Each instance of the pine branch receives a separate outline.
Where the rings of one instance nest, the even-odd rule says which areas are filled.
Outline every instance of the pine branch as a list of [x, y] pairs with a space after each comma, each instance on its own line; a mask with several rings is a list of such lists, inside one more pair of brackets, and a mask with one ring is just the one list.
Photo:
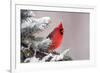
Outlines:
[[35, 16], [34, 11], [30, 10], [21, 10], [21, 61], [22, 63], [33, 62], [44, 62], [59, 61], [64, 61], [73, 60], [68, 56], [67, 55], [67, 54], [69, 50], [70, 49], [67, 49], [61, 53], [56, 53], [58, 52], [52, 53], [51, 54], [48, 50], [48, 49], [51, 44], [52, 40], [48, 39], [50, 38], [36, 37], [32, 34], [35, 33], [43, 31], [46, 27], [47, 28], [50, 23], [50, 17], [35, 18]]

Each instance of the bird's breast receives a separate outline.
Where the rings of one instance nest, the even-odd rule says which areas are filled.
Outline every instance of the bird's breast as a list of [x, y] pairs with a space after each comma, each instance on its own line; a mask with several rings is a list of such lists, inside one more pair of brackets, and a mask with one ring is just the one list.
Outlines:
[[60, 47], [61, 44], [63, 39], [63, 35], [59, 34], [60, 33], [55, 33], [55, 34], [52, 38], [52, 45], [54, 45], [53, 49], [54, 48], [55, 49], [59, 47]]

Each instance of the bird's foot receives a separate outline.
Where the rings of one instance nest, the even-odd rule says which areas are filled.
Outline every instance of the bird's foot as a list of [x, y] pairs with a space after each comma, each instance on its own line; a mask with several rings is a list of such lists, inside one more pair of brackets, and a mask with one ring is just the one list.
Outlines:
[[55, 55], [59, 55], [59, 53], [52, 49], [53, 50], [48, 50], [50, 54], [51, 53]]

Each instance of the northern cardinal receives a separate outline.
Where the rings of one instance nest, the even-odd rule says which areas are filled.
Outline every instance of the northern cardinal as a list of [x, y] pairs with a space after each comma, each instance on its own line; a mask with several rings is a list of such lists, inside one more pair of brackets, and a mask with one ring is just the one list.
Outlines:
[[64, 29], [61, 21], [60, 24], [57, 26], [59, 27], [57, 27], [49, 34], [48, 39], [49, 37], [52, 41], [52, 42], [49, 48], [48, 49], [49, 52], [55, 52], [55, 49], [59, 48], [62, 42], [63, 38]]

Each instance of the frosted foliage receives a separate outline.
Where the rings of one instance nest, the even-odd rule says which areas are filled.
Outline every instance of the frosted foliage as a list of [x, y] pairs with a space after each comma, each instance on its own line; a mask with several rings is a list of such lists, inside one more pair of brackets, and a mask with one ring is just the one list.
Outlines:
[[72, 59], [68, 56], [67, 55], [67, 54], [69, 50], [70, 49], [67, 49], [61, 53], [54, 52], [52, 53], [48, 51], [48, 49], [52, 43], [52, 40], [51, 39], [46, 37], [47, 38], [41, 37], [36, 37], [34, 34], [42, 31], [46, 29], [50, 23], [51, 22], [51, 18], [47, 16], [46, 17], [36, 18], [34, 17], [36, 16], [34, 12], [35, 11], [29, 10], [21, 10], [21, 51], [20, 49], [21, 53], [21, 60], [22, 64], [24, 61], [24, 63], [31, 62], [42, 62], [57, 61], [65, 61], [70, 60]]

